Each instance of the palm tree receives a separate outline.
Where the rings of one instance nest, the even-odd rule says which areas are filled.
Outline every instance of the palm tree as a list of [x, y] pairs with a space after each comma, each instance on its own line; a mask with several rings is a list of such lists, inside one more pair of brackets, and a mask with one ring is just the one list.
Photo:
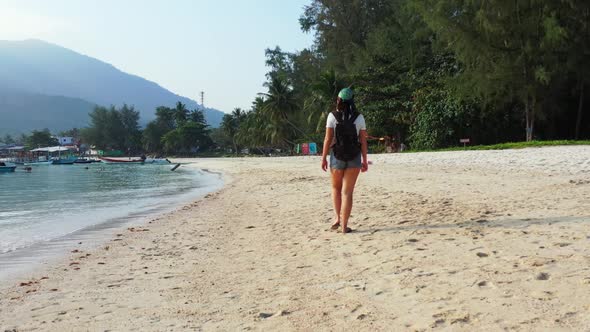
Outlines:
[[262, 134], [261, 133], [259, 123], [259, 114], [255, 111], [249, 111], [251, 112], [245, 113], [244, 117], [239, 126], [238, 131], [236, 134], [236, 140], [241, 146], [255, 147], [259, 145], [263, 144]]
[[251, 111], [254, 112], [261, 112], [263, 108], [265, 103], [265, 99], [261, 96], [259, 96], [255, 98], [256, 99], [252, 102], [252, 106]]
[[239, 127], [239, 125], [244, 118], [246, 114], [247, 113], [240, 108], [235, 108], [231, 113], [234, 118], [236, 122], [237, 127]]
[[307, 120], [310, 125], [315, 124], [317, 133], [321, 130], [325, 124], [326, 118], [329, 113], [335, 109], [335, 101], [339, 91], [345, 86], [341, 83], [334, 69], [321, 73], [317, 81], [313, 82], [310, 87], [311, 95], [304, 101], [304, 109], [308, 114]]
[[277, 77], [272, 77], [270, 82], [266, 82], [265, 85], [268, 89], [268, 93], [260, 93], [261, 96], [265, 97], [263, 110], [272, 122], [279, 122], [286, 119], [296, 110], [297, 106], [294, 93], [288, 81], [280, 77], [276, 76]]
[[267, 120], [262, 113], [264, 105], [264, 98], [259, 96], [255, 99], [249, 112], [243, 113], [243, 117], [240, 123], [236, 137], [239, 145], [256, 148], [262, 146], [267, 145], [268, 141], [266, 139], [265, 128]]
[[238, 138], [237, 136], [240, 125], [243, 121], [246, 115], [246, 113], [240, 108], [235, 108], [231, 114], [225, 114], [222, 119], [221, 127], [224, 132], [231, 140], [233, 144], [235, 153], [237, 154], [239, 153]]
[[183, 125], [188, 119], [189, 114], [189, 110], [187, 109], [185, 104], [183, 104], [179, 101], [178, 101], [174, 110], [174, 118], [176, 122], [176, 126], [179, 127]]
[[297, 109], [297, 104], [294, 92], [287, 80], [279, 76], [271, 77], [271, 81], [264, 84], [268, 89], [267, 93], [259, 94], [265, 98], [261, 110], [264, 117], [268, 120], [265, 129], [265, 135], [271, 144], [276, 144], [283, 145], [292, 143], [288, 138], [294, 135], [294, 130], [302, 131], [288, 119], [294, 114]]
[[221, 122], [220, 127], [224, 133], [224, 134], [228, 136], [234, 145], [235, 151], [236, 155], [237, 153], [237, 147], [236, 147], [234, 138], [236, 133], [235, 122], [235, 120], [232, 114], [224, 114], [224, 115]]

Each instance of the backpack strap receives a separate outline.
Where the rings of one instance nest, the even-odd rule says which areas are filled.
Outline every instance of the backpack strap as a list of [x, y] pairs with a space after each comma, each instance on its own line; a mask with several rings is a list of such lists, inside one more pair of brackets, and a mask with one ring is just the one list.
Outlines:
[[[336, 121], [336, 125], [341, 124], [343, 121], [343, 116], [342, 112], [337, 112], [339, 111], [335, 110], [330, 113], [334, 116], [334, 117]], [[339, 138], [337, 134], [336, 133], [336, 128], [334, 128], [334, 138], [332, 143], [331, 146], [332, 147], [338, 144], [339, 140]]]
[[[344, 120], [344, 116], [343, 112], [333, 111], [332, 110], [332, 115], [334, 116], [338, 123], [343, 122]], [[350, 121], [354, 123], [360, 114], [361, 113], [355, 112], [350, 119]]]
[[342, 112], [334, 111], [331, 112], [332, 114], [335, 118], [338, 123], [341, 123], [343, 120], [343, 116]]

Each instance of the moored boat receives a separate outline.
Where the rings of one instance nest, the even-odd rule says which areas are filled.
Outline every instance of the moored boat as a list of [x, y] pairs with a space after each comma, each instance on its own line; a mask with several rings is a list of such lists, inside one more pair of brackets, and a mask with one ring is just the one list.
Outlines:
[[119, 158], [111, 157], [99, 157], [100, 160], [105, 163], [112, 164], [142, 164], [145, 162], [145, 158], [135, 157], [117, 157]]
[[43, 166], [50, 165], [52, 164], [52, 160], [48, 160], [50, 161], [40, 161], [24, 162], [23, 165], [26, 166]]
[[83, 158], [79, 158], [74, 161], [75, 164], [88, 164], [93, 163], [93, 161], [89, 159]]
[[57, 158], [52, 160], [52, 164], [55, 165], [72, 165], [75, 163], [76, 159], [70, 158]]
[[[77, 158], [69, 153], [69, 148], [61, 146], [56, 146], [52, 147], [38, 148], [30, 151], [36, 153], [47, 152], [47, 159], [44, 160], [53, 165], [73, 165]], [[58, 156], [51, 157], [52, 153], [54, 156], [56, 152]], [[64, 154], [61, 152], [68, 152]], [[39, 157], [40, 161], [42, 157]]]
[[52, 160], [47, 158], [43, 156], [44, 157], [38, 157], [37, 160], [31, 160], [23, 163], [24, 166], [43, 166], [50, 165], [54, 162]]
[[2, 161], [1, 163], [0, 161], [0, 172], [14, 172], [16, 168], [16, 165], [11, 163]]

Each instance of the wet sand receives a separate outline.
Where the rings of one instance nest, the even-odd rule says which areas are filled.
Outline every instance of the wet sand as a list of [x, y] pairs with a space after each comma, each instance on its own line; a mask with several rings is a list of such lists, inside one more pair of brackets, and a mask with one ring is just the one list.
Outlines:
[[138, 226], [121, 232], [97, 250], [72, 252], [65, 260], [4, 288], [0, 300], [0, 330], [110, 330], [114, 331], [211, 330], [410, 330], [448, 329], [462, 331], [485, 330], [590, 330], [590, 237], [590, 147], [555, 147], [507, 151], [430, 153], [374, 156], [370, 171], [360, 177], [350, 226], [357, 231], [346, 235], [329, 231], [331, 216], [329, 176], [320, 170], [318, 157], [183, 160], [192, 164], [184, 167], [199, 167], [223, 172], [227, 182], [223, 190]]

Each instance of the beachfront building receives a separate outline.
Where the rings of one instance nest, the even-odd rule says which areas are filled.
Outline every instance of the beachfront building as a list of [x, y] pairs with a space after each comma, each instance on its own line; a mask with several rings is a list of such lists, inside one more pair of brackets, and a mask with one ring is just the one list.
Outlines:
[[59, 144], [62, 146], [71, 146], [75, 145], [75, 142], [73, 137], [58, 137]]
[[25, 148], [23, 147], [25, 146], [19, 146], [15, 144], [10, 144], [6, 145], [0, 145], [0, 158], [4, 159], [9, 158], [13, 158], [23, 153]]

